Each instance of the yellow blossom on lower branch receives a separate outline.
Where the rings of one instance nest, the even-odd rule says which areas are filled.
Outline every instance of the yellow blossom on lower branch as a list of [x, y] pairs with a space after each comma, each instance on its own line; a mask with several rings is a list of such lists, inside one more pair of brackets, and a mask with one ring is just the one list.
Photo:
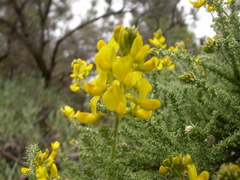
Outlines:
[[31, 170], [37, 180], [46, 180], [50, 179], [55, 178], [59, 179], [60, 178], [57, 167], [54, 161], [57, 155], [59, 147], [60, 147], [60, 142], [56, 141], [53, 143], [51, 143], [51, 147], [52, 151], [50, 154], [49, 149], [46, 149], [45, 152], [39, 151], [36, 153], [34, 159], [29, 159], [27, 160], [33, 163], [28, 164], [32, 167], [27, 168], [25, 167], [21, 168], [21, 173], [26, 175], [30, 175]]
[[204, 171], [198, 175], [196, 167], [192, 162], [191, 156], [188, 154], [187, 154], [184, 156], [183, 157], [181, 153], [180, 155], [173, 157], [175, 156], [170, 155], [167, 159], [163, 160], [162, 164], [159, 169], [159, 173], [164, 176], [165, 175], [169, 173], [173, 173], [181, 179], [186, 176], [188, 176], [188, 179], [191, 180], [208, 180], [209, 178], [209, 173], [206, 171]]
[[75, 113], [74, 109], [71, 107], [67, 105], [64, 106], [64, 107], [60, 109], [60, 111], [64, 117], [65, 117], [69, 119], [73, 118]]

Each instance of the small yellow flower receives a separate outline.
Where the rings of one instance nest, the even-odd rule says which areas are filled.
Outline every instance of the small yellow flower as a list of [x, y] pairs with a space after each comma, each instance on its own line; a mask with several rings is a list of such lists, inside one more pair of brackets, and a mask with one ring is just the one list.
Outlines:
[[165, 44], [164, 44], [166, 40], [164, 36], [162, 34], [161, 30], [159, 30], [154, 33], [154, 38], [150, 39], [149, 40], [150, 43], [157, 47], [159, 47], [164, 49], [168, 46]]
[[57, 151], [58, 150], [60, 146], [60, 142], [58, 141], [53, 142], [55, 143], [51, 143], [51, 146], [52, 150]]
[[148, 111], [144, 109], [137, 109], [133, 114], [141, 120], [147, 119], [151, 117], [152, 115], [152, 111]]
[[145, 72], [149, 72], [153, 70], [156, 66], [158, 62], [158, 58], [156, 57], [152, 57], [152, 58], [145, 62], [141, 68], [141, 70]]
[[137, 104], [141, 106], [141, 108], [142, 108], [148, 111], [153, 110], [154, 110], [160, 107], [160, 101], [157, 99], [139, 99], [138, 101], [137, 99]]
[[81, 80], [83, 80], [87, 75], [88, 77], [89, 72], [93, 67], [93, 65], [91, 64], [87, 65], [86, 61], [83, 60], [79, 58], [74, 60], [73, 61], [71, 65], [73, 70], [71, 75], [70, 76], [71, 78], [75, 78]]
[[116, 58], [116, 51], [114, 47], [110, 45], [106, 45], [102, 47], [101, 47], [99, 52], [96, 54], [95, 58], [95, 62], [97, 67], [97, 71], [108, 71], [112, 69], [112, 65]]
[[60, 109], [60, 111], [64, 117], [68, 118], [69, 119], [73, 118], [75, 113], [73, 108], [67, 105], [64, 106], [64, 107]]
[[90, 82], [86, 82], [84, 85], [84, 90], [89, 94], [93, 96], [97, 96], [102, 94], [105, 91], [106, 87], [107, 77], [107, 73], [105, 72], [103, 72], [95, 78]]
[[79, 122], [89, 125], [94, 124], [98, 124], [99, 119], [101, 118], [100, 114], [96, 114], [85, 112], [76, 111], [78, 112], [76, 113], [75, 117]]
[[30, 170], [30, 168], [23, 167], [22, 169], [21, 167], [21, 173], [26, 175], [26, 173], [27, 175]]
[[207, 171], [203, 171], [200, 175], [197, 174], [197, 170], [195, 165], [193, 164], [189, 164], [187, 165], [188, 171], [189, 180], [208, 180], [209, 178], [209, 173]]
[[216, 7], [211, 5], [208, 5], [207, 8], [208, 11], [215, 11], [216, 9]]
[[51, 173], [50, 177], [53, 178], [60, 178], [57, 167], [55, 163], [54, 162], [50, 169], [50, 173]]
[[150, 46], [148, 45], [143, 45], [143, 43], [142, 36], [138, 35], [133, 42], [130, 53], [130, 55], [134, 60], [135, 61], [139, 63], [139, 62], [144, 61], [145, 58], [148, 54], [148, 50], [149, 52]]
[[166, 175], [164, 174], [168, 173], [169, 169], [163, 166], [160, 166], [159, 171], [161, 175]]
[[194, 8], [199, 8], [206, 4], [206, 0], [189, 0], [191, 4], [192, 4]]
[[47, 168], [44, 166], [39, 166], [36, 170], [35, 174], [36, 172], [36, 176], [37, 180], [47, 180], [48, 176]]

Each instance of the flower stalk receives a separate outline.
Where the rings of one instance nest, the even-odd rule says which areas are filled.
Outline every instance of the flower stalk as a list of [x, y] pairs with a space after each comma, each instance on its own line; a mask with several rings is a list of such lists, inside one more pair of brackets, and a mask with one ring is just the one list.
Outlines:
[[116, 149], [118, 136], [119, 126], [120, 119], [118, 115], [117, 115], [114, 121], [113, 137], [112, 149], [111, 154], [111, 162], [113, 162], [116, 155]]

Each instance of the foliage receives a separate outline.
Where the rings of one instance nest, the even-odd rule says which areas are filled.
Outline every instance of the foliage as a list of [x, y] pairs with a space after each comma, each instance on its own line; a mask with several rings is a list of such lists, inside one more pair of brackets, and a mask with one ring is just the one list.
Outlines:
[[38, 142], [40, 146], [47, 146], [48, 142], [55, 140], [67, 141], [73, 137], [75, 132], [61, 116], [58, 110], [63, 104], [62, 98], [64, 93], [60, 95], [56, 93], [56, 90], [48, 90], [44, 89], [44, 84], [42, 80], [36, 79], [29, 77], [15, 79], [2, 81], [0, 83], [0, 120], [0, 134], [1, 138], [0, 143], [0, 150], [1, 154], [0, 163], [0, 179], [17, 179], [20, 175], [20, 169], [19, 165], [23, 165], [23, 159], [27, 144], [34, 144]]

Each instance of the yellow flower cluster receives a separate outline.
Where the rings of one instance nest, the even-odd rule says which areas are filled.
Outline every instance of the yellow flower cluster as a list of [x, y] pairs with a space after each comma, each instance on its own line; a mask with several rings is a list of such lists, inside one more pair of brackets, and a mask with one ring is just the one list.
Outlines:
[[[60, 178], [56, 164], [54, 162], [55, 159], [59, 148], [60, 147], [60, 143], [57, 141], [53, 142], [55, 143], [51, 143], [52, 152], [50, 154], [49, 149], [46, 149], [45, 152], [40, 151], [38, 152], [37, 153], [34, 159], [34, 167], [36, 168], [34, 173], [37, 180], [46, 180], [50, 178]], [[23, 174], [27, 174], [29, 173], [31, 169], [29, 168], [24, 167], [21, 169], [21, 173]], [[50, 171], [50, 176], [49, 174]]]
[[[213, 11], [217, 8], [212, 4], [212, 1], [211, 3], [207, 0], [189, 0], [191, 4], [192, 4], [194, 8], [199, 8], [203, 6], [205, 6], [208, 11]], [[224, 4], [230, 4], [232, 0], [216, 0]]]
[[93, 97], [90, 101], [91, 112], [83, 112], [79, 111], [75, 112], [70, 106], [66, 106], [61, 109], [63, 115], [68, 118], [75, 118], [85, 124], [97, 124], [100, 118], [106, 115], [96, 110], [97, 103], [100, 102], [104, 104], [108, 110], [115, 112], [119, 117], [129, 113], [140, 119], [146, 119], [152, 117], [152, 111], [156, 109], [160, 106], [160, 101], [156, 99], [147, 99], [148, 94], [153, 88], [143, 74], [149, 72], [154, 69], [161, 70], [166, 66], [171, 69], [174, 67], [170, 58], [166, 57], [161, 59], [156, 57], [151, 58], [146, 60], [150, 47], [148, 44], [143, 44], [142, 36], [139, 33], [134, 27], [128, 28], [124, 28], [121, 24], [115, 28], [113, 35], [108, 43], [102, 40], [98, 41], [97, 46], [98, 51], [94, 59], [96, 67], [96, 75], [90, 82], [84, 81], [89, 72], [93, 68], [92, 64], [87, 65], [86, 61], [79, 59], [74, 60], [72, 64], [72, 72], [71, 76], [73, 79], [73, 84], [69, 87], [73, 91], [78, 91], [82, 89]]
[[207, 171], [203, 171], [200, 175], [197, 174], [197, 170], [195, 165], [192, 162], [191, 156], [188, 154], [187, 154], [184, 156], [180, 155], [176, 156], [175, 157], [170, 155], [167, 159], [163, 160], [162, 164], [159, 169], [159, 171], [161, 175], [165, 175], [170, 172], [173, 172], [177, 174], [181, 180], [185, 175], [186, 173], [187, 172], [189, 180], [208, 180], [209, 178], [209, 174]]
[[[178, 42], [174, 45], [176, 46], [171, 46], [167, 48], [167, 44], [165, 43], [166, 39], [162, 34], [161, 30], [159, 30], [154, 33], [154, 37], [150, 39], [149, 40], [150, 43], [156, 47], [158, 47], [163, 49], [167, 49], [167, 51], [174, 52], [176, 52], [180, 50], [186, 51], [184, 42]], [[175, 67], [175, 66], [172, 62], [172, 60], [170, 56], [166, 56], [162, 58], [157, 58], [155, 57], [159, 62], [157, 66], [155, 67], [157, 70], [161, 70], [165, 67], [167, 67], [169, 69], [174, 69]], [[147, 62], [151, 63], [151, 61], [154, 61], [154, 58]]]
[[149, 42], [155, 46], [158, 47], [165, 49], [167, 46], [165, 43], [166, 39], [162, 34], [161, 30], [159, 30], [154, 33], [154, 37], [151, 39], [149, 39]]

